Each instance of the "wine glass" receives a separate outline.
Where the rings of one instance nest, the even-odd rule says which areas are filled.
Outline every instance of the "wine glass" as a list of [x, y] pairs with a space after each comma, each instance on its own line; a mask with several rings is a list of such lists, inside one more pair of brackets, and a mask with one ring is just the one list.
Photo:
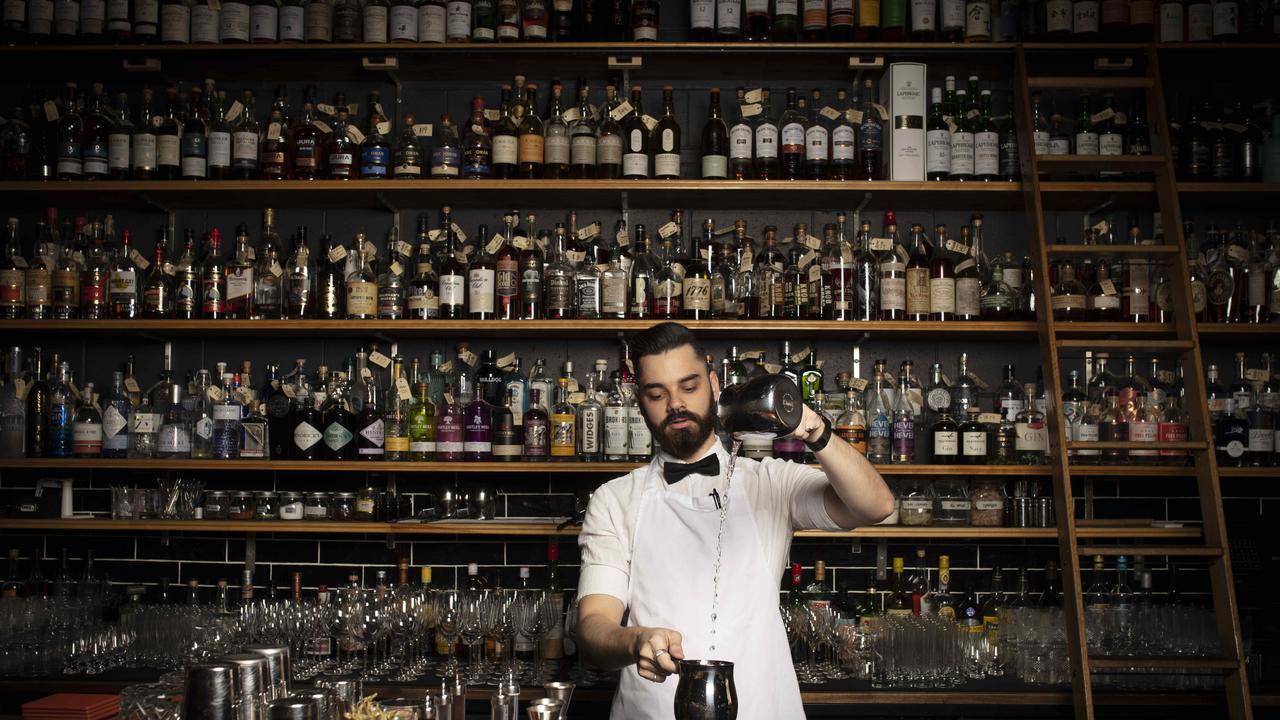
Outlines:
[[448, 675], [458, 671], [458, 665], [455, 655], [455, 648], [460, 636], [460, 616], [463, 604], [461, 594], [457, 590], [439, 591], [435, 597], [436, 632], [447, 645], [447, 661], [442, 670], [443, 674]]
[[484, 638], [483, 623], [484, 603], [482, 594], [476, 593], [466, 593], [462, 598], [458, 618], [459, 631], [463, 642], [467, 645], [470, 658], [468, 674], [468, 681], [475, 684], [480, 680], [482, 647]]

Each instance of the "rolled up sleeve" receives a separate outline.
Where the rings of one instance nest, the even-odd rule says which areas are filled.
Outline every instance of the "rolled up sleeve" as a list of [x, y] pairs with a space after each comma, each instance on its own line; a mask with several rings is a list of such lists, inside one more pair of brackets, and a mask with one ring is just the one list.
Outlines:
[[578, 541], [581, 553], [581, 563], [578, 596], [583, 597], [593, 594], [603, 594], [611, 596], [626, 604], [628, 600], [630, 557], [627, 544], [621, 534], [624, 523], [622, 508], [613, 492], [606, 486], [602, 486], [593, 495], [585, 516], [582, 529]]
[[800, 464], [776, 459], [762, 460], [762, 471], [768, 474], [768, 481], [779, 495], [776, 499], [780, 507], [789, 509], [792, 528], [796, 530], [843, 530], [828, 514], [825, 503], [825, 490], [830, 484], [826, 476], [821, 470]]

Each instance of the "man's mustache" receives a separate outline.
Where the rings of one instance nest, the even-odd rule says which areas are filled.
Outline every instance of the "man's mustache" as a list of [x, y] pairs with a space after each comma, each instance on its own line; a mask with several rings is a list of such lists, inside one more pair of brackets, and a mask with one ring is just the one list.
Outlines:
[[664, 428], [675, 422], [682, 420], [688, 420], [696, 424], [701, 425], [701, 418], [687, 411], [680, 411], [675, 413], [669, 414], [662, 424]]

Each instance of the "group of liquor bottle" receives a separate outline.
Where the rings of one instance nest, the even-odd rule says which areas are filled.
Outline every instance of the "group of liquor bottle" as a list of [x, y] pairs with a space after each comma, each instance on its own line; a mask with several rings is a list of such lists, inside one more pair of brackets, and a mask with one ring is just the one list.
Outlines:
[[1236, 100], [1233, 105], [1214, 106], [1208, 99], [1192, 104], [1188, 112], [1189, 119], [1184, 121], [1177, 117], [1170, 119], [1170, 148], [1178, 178], [1187, 181], [1280, 181], [1280, 113], [1261, 112], [1269, 103], [1260, 103], [1247, 110], [1243, 101]]
[[543, 0], [312, 0], [232, 0], [228, 2], [169, 0], [134, 0], [118, 3], [101, 0], [14, 0], [4, 5], [0, 36], [10, 44], [109, 43], [117, 44], [358, 43], [403, 43], [621, 41], [658, 41], [660, 0], [635, 0], [607, 2], [548, 3]]
[[[547, 4], [544, 0], [341, 0], [333, 4], [322, 0], [237, 0], [229, 3], [144, 0], [113, 4], [104, 0], [15, 0], [5, 4], [0, 32], [7, 43], [37, 44], [86, 42], [191, 44], [246, 43], [395, 43], [597, 41], [659, 41], [660, 0], [641, 0]], [[880, 41], [1010, 42], [1043, 40], [1196, 42], [1275, 39], [1280, 33], [1280, 12], [1263, 0], [1040, 0], [1028, 4], [999, 0], [807, 0], [800, 2], [756, 0], [693, 0], [689, 6], [688, 39], [698, 42], [725, 41], [813, 42]]]
[[[1165, 263], [1141, 257], [1129, 257], [1109, 253], [1106, 247], [1119, 244], [1140, 245], [1163, 242], [1158, 228], [1155, 241], [1146, 239], [1136, 217], [1130, 217], [1127, 242], [1117, 243], [1117, 228], [1105, 219], [1085, 231], [1083, 244], [1099, 246], [1097, 257], [1065, 258], [1052, 262], [1049, 269], [1054, 318], [1062, 321], [1169, 322], [1173, 319], [1171, 276]], [[1263, 323], [1280, 321], [1280, 233], [1272, 222], [1262, 231], [1245, 231], [1238, 222], [1231, 231], [1221, 229], [1212, 220], [1202, 239], [1197, 233], [1192, 218], [1186, 217], [1183, 230], [1188, 249], [1189, 279], [1195, 319], [1201, 323]]]
[[27, 253], [16, 219], [10, 218], [0, 268], [0, 318], [63, 319], [143, 318], [214, 319], [559, 319], [584, 318], [913, 320], [954, 321], [1022, 319], [1035, 316], [1029, 264], [1007, 253], [989, 258], [983, 251], [983, 217], [975, 215], [954, 240], [944, 225], [937, 225], [931, 239], [919, 223], [911, 225], [909, 242], [903, 243], [894, 211], [885, 211], [882, 235], [873, 236], [870, 220], [863, 220], [852, 239], [843, 212], [816, 237], [800, 222], [785, 240], [771, 224], [758, 245], [740, 219], [726, 235], [708, 218], [688, 245], [683, 211], [675, 210], [653, 239], [642, 224], [629, 235], [621, 220], [607, 233], [598, 221], [579, 227], [574, 212], [551, 233], [536, 228], [536, 217], [510, 210], [496, 234], [482, 224], [471, 241], [445, 206], [436, 229], [421, 212], [413, 245], [389, 233], [384, 262], [371, 240], [359, 233], [351, 250], [327, 234], [314, 249], [303, 225], [286, 244], [276, 231], [274, 210], [265, 210], [260, 240], [254, 244], [244, 223], [237, 228], [233, 253], [224, 253], [219, 229], [209, 229], [198, 246], [194, 230], [186, 229], [180, 249], [170, 228], [161, 226], [148, 261], [127, 229], [116, 234], [112, 218], [58, 222], [57, 210], [49, 209]]
[[1261, 367], [1251, 368], [1247, 366], [1245, 353], [1235, 353], [1235, 377], [1229, 388], [1222, 384], [1218, 366], [1208, 365], [1206, 392], [1211, 421], [1214, 427], [1214, 439], [1219, 465], [1230, 467], [1271, 467], [1277, 463], [1276, 449], [1280, 447], [1280, 379], [1275, 376], [1273, 368], [1273, 354], [1265, 352], [1260, 355]]
[[1012, 181], [1020, 178], [1019, 158], [1015, 124], [1006, 117], [1003, 129], [998, 128], [993, 119], [990, 89], [979, 89], [979, 77], [972, 75], [968, 79], [968, 89], [957, 89], [955, 76], [945, 76], [943, 87], [932, 87], [930, 112], [926, 127], [926, 177], [930, 180], [1005, 180]]
[[[280, 86], [266, 118], [258, 117], [254, 94], [247, 90], [237, 100], [208, 80], [184, 93], [177, 84], [167, 88], [162, 112], [151, 88], [144, 89], [135, 108], [125, 92], [110, 98], [99, 83], [84, 99], [75, 83], [66, 83], [61, 98], [33, 93], [14, 105], [0, 133], [0, 166], [6, 179], [100, 180], [353, 179], [611, 179], [682, 178], [682, 130], [676, 118], [672, 86], [663, 87], [663, 111], [658, 118], [644, 112], [641, 87], [606, 86], [602, 106], [591, 103], [592, 89], [581, 79], [575, 96], [565, 98], [559, 79], [552, 79], [544, 112], [538, 105], [538, 86], [517, 75], [514, 85], [502, 85], [499, 108], [487, 110], [484, 98], [476, 95], [463, 128], [444, 112], [438, 125], [419, 123], [408, 113], [395, 131], [377, 92], [370, 94], [362, 121], [354, 120], [359, 108], [338, 93], [331, 106], [318, 101], [314, 85], [305, 87], [301, 116], [294, 117], [285, 87]], [[889, 119], [875, 98], [873, 81], [865, 80], [855, 104], [841, 88], [828, 105], [817, 88], [806, 95], [788, 87], [784, 111], [776, 116], [768, 88], [738, 88], [733, 118], [723, 113], [720, 89], [710, 89], [707, 120], [702, 129], [697, 177], [708, 179], [881, 179], [883, 172], [883, 126]], [[992, 133], [989, 102], [978, 103], [977, 77], [973, 77], [970, 103], [948, 91], [948, 107], [961, 138]], [[954, 172], [954, 178], [1011, 179], [1017, 175], [1016, 145], [1010, 124], [1001, 143], [1006, 146], [1002, 168], [980, 164], [981, 172]]]
[[[1151, 155], [1150, 133], [1145, 117], [1142, 98], [1134, 97], [1129, 104], [1127, 113], [1117, 109], [1118, 104], [1112, 94], [1102, 96], [1102, 108], [1094, 112], [1091, 106], [1091, 95], [1086, 91], [1079, 96], [1079, 109], [1074, 118], [1069, 120], [1053, 110], [1046, 116], [1038, 93], [1033, 94], [1031, 102], [1032, 122], [1031, 133], [1035, 155], [1078, 155], [1098, 156]], [[1103, 170], [1096, 175], [1101, 179], [1122, 179], [1126, 174], [1119, 170]]]

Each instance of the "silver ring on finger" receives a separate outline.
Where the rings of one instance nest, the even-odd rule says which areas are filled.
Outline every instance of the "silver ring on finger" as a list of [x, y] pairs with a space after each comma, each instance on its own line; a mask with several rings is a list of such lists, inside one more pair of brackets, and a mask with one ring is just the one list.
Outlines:
[[654, 653], [654, 659], [656, 660], [662, 655], [669, 652], [665, 649], [657, 649]]

